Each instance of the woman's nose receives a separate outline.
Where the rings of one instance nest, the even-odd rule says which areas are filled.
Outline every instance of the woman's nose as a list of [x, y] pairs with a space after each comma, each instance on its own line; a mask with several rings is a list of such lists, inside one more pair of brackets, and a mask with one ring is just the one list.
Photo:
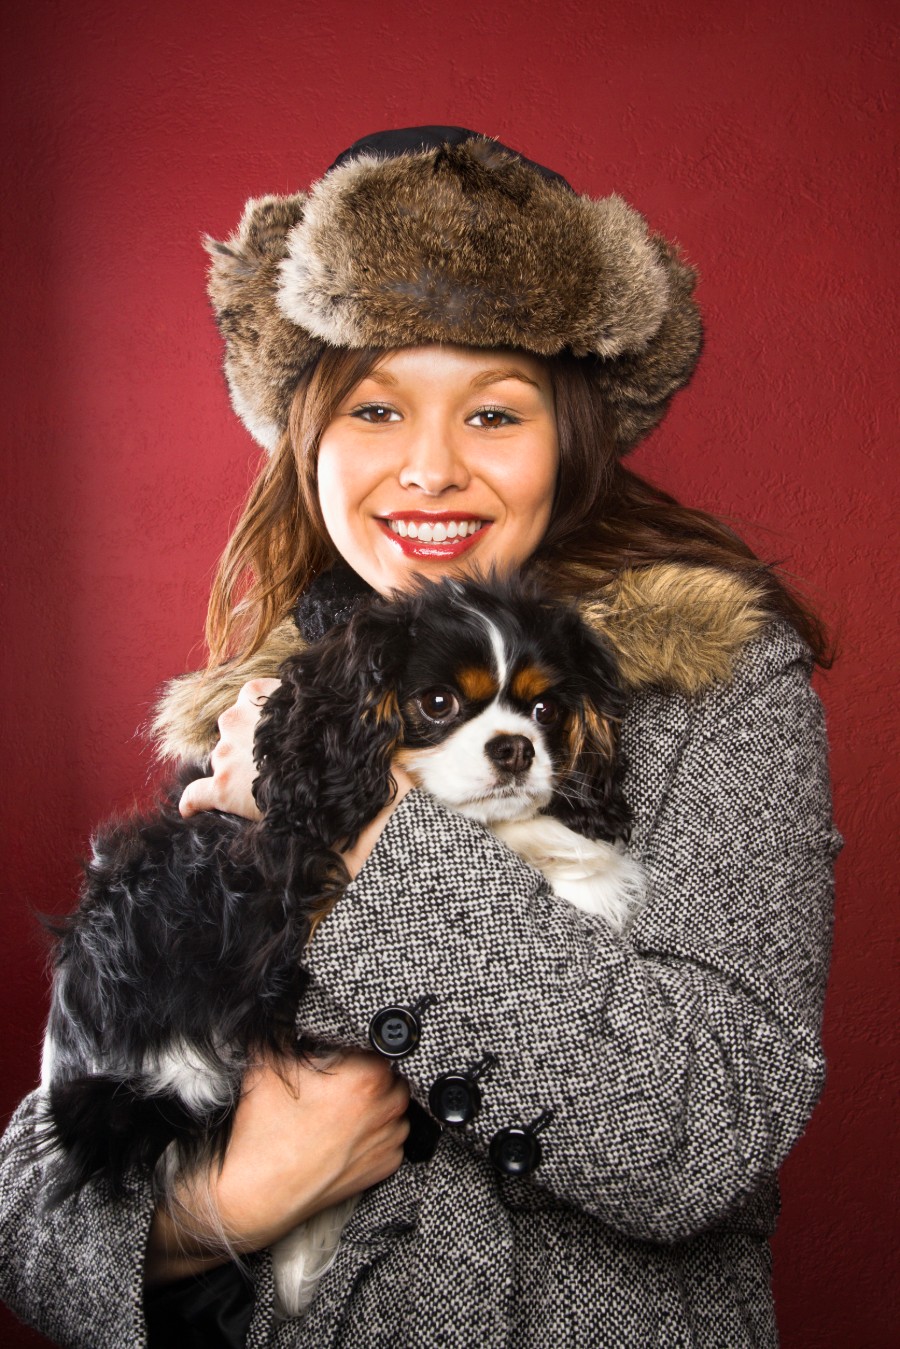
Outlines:
[[470, 476], [465, 459], [452, 433], [432, 427], [416, 436], [409, 443], [399, 475], [401, 485], [406, 488], [417, 489], [430, 496], [437, 496], [450, 489], [463, 490], [468, 484]]

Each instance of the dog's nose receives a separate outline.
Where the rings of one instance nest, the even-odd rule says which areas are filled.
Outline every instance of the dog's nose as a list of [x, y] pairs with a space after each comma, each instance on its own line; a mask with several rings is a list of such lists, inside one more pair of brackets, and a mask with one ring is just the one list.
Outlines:
[[511, 773], [522, 773], [529, 768], [534, 758], [534, 747], [531, 741], [524, 735], [499, 734], [486, 743], [485, 750], [488, 757], [498, 768]]

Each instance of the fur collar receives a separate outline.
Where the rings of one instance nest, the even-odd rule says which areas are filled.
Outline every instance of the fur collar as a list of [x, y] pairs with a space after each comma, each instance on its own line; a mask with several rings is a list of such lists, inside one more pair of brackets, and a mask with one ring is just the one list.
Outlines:
[[[634, 692], [657, 686], [692, 697], [716, 683], [729, 681], [741, 650], [768, 620], [759, 592], [749, 581], [714, 568], [668, 563], [620, 572], [612, 583], [580, 607], [587, 621], [607, 638], [616, 651], [625, 685]], [[285, 620], [272, 631], [264, 646], [251, 657], [213, 670], [185, 675], [167, 684], [151, 726], [160, 758], [205, 761], [217, 739], [217, 721], [222, 712], [235, 701], [240, 688], [247, 680], [276, 675], [282, 662], [304, 645], [293, 618]]]

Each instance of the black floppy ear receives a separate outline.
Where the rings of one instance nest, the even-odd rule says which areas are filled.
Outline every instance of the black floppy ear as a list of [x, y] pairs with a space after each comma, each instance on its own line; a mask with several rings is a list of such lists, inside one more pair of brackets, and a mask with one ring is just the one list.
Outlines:
[[390, 774], [390, 761], [403, 731], [396, 689], [408, 648], [409, 624], [397, 606], [376, 603], [354, 615], [350, 621], [283, 666], [281, 686], [267, 701], [256, 732], [255, 751], [259, 774], [254, 793], [264, 817], [259, 832], [262, 839], [287, 836], [317, 848], [353, 845], [360, 831], [388, 801], [395, 787]]
[[578, 704], [571, 714], [567, 725], [568, 751], [548, 813], [586, 837], [614, 841], [628, 838], [632, 816], [622, 790], [625, 762], [619, 748], [619, 724], [626, 705], [614, 656], [601, 640], [576, 618], [577, 628], [569, 632], [574, 670], [578, 671]]

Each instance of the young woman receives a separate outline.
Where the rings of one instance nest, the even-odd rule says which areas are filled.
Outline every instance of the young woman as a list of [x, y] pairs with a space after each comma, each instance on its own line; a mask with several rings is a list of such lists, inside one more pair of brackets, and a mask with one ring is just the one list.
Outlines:
[[[25, 1100], [5, 1136], [1, 1180], [5, 1295], [23, 1316], [66, 1345], [143, 1344], [145, 1295], [153, 1342], [301, 1346], [771, 1345], [777, 1342], [768, 1277], [779, 1165], [803, 1129], [823, 1084], [818, 1032], [830, 937], [832, 831], [822, 716], [808, 676], [824, 645], [816, 622], [729, 530], [644, 484], [620, 462], [690, 376], [700, 346], [691, 272], [623, 201], [580, 198], [555, 174], [460, 128], [419, 128], [371, 137], [348, 150], [308, 195], [250, 201], [235, 238], [213, 246], [211, 293], [227, 346], [226, 369], [236, 410], [271, 452], [221, 566], [210, 607], [210, 668], [170, 687], [157, 721], [163, 749], [172, 756], [210, 755], [210, 774], [185, 790], [182, 813], [217, 807], [253, 817], [253, 727], [282, 658], [302, 641], [291, 613], [304, 594], [321, 632], [345, 613], [348, 593], [409, 588], [417, 576], [528, 568], [581, 608], [615, 645], [631, 701], [622, 728], [635, 851], [649, 875], [649, 897], [623, 939], [553, 897], [534, 870], [396, 773], [398, 792], [345, 858], [354, 882], [315, 935], [302, 1023], [346, 1048], [333, 1070], [262, 1061], [248, 1078], [222, 1171], [182, 1178], [176, 1206], [156, 1205], [151, 1177], [137, 1172], [123, 1199], [90, 1185], [77, 1200], [41, 1214], [42, 1166], [29, 1155], [38, 1095]], [[298, 1222], [357, 1193], [362, 1198], [312, 1304], [302, 1318], [276, 1320], [267, 1248]], [[435, 1078], [490, 1056], [496, 1060], [471, 1125], [441, 1132], [425, 1160], [402, 1162], [409, 1097], [424, 1107]], [[368, 1048], [366, 1029], [379, 1008], [411, 1005], [431, 994], [419, 1046], [398, 1072]], [[495, 1143], [510, 1126], [525, 1131], [525, 1165], [508, 1165]], [[248, 1260], [249, 1282], [214, 1242], [217, 1221]]]

